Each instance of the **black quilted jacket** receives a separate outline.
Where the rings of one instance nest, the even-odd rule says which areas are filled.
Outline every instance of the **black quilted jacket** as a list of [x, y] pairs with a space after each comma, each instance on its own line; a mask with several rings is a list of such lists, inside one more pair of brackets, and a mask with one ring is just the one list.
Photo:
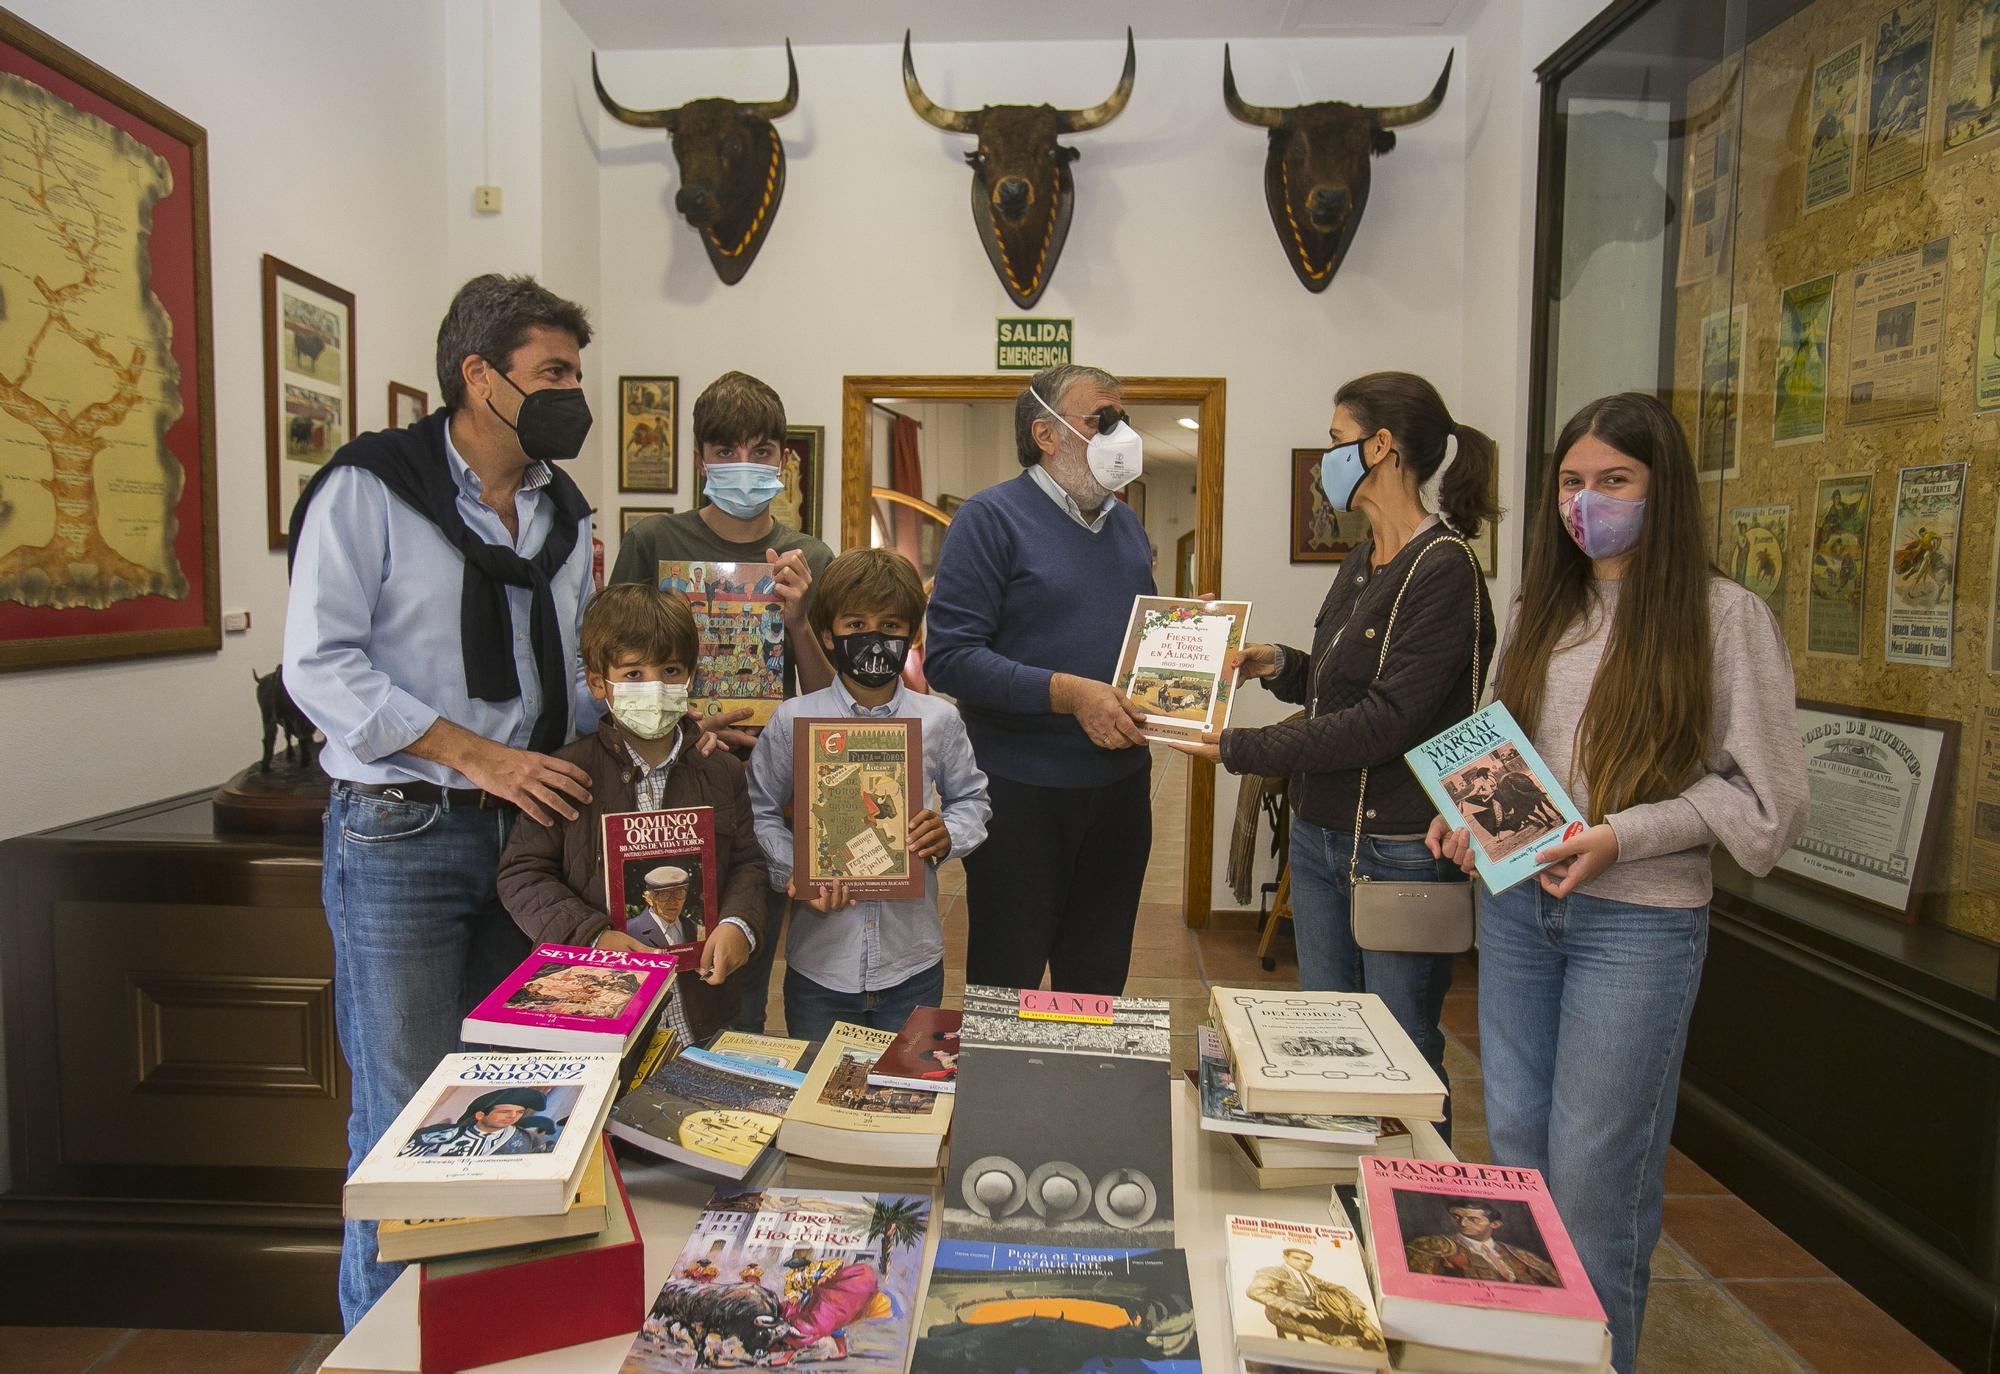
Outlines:
[[[1370, 768], [1362, 830], [1369, 835], [1421, 834], [1435, 812], [1403, 758], [1405, 752], [1472, 713], [1474, 641], [1476, 596], [1481, 687], [1496, 644], [1493, 609], [1483, 582], [1462, 548], [1448, 543], [1424, 555], [1437, 541], [1456, 538], [1445, 525], [1435, 524], [1419, 533], [1383, 569], [1371, 570], [1372, 541], [1363, 542], [1344, 560], [1316, 619], [1311, 655], [1287, 645], [1283, 672], [1263, 683], [1280, 700], [1308, 707], [1305, 717], [1273, 726], [1227, 729], [1221, 737], [1221, 760], [1232, 774], [1290, 775], [1294, 814], [1330, 830], [1352, 834], [1362, 769]], [[1376, 672], [1392, 606], [1414, 568], [1390, 633], [1387, 659]]]

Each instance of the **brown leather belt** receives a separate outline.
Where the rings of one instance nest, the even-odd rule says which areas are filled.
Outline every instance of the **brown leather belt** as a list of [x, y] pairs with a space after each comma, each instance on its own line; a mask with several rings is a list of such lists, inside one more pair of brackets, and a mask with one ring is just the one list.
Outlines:
[[442, 803], [454, 808], [471, 808], [489, 810], [517, 810], [513, 802], [478, 789], [446, 788], [426, 781], [407, 781], [395, 783], [374, 783], [346, 782], [342, 785], [357, 793], [406, 801], [434, 804]]

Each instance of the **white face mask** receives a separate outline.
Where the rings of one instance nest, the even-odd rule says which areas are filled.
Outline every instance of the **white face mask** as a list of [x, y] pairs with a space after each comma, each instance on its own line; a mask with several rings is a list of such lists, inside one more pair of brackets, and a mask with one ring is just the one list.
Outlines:
[[609, 704], [610, 712], [619, 725], [637, 738], [651, 740], [663, 738], [675, 729], [686, 714], [689, 696], [688, 683], [640, 682], [611, 682]]
[[1031, 394], [1055, 420], [1086, 443], [1086, 463], [1092, 478], [1108, 491], [1118, 491], [1143, 474], [1143, 442], [1141, 436], [1122, 420], [1110, 430], [1086, 437], [1072, 425], [1031, 387]]

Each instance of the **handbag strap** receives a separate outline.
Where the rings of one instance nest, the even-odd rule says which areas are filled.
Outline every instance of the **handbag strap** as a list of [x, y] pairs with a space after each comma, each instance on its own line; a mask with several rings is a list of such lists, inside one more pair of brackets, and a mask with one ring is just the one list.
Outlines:
[[[1474, 576], [1474, 626], [1472, 668], [1472, 709], [1476, 712], [1481, 692], [1481, 675], [1480, 638], [1482, 630], [1482, 576], [1476, 556], [1464, 538], [1449, 536], [1436, 539], [1419, 552], [1397, 593], [1384, 628], [1375, 676], [1379, 678], [1386, 663], [1390, 639], [1401, 602], [1423, 560], [1435, 549], [1446, 544], [1454, 544], [1462, 550], [1471, 566]], [[1358, 855], [1365, 810], [1365, 796], [1369, 770], [1363, 767], [1358, 788], [1353, 847], [1350, 859], [1350, 889], [1356, 881], [1370, 881], [1358, 875]]]

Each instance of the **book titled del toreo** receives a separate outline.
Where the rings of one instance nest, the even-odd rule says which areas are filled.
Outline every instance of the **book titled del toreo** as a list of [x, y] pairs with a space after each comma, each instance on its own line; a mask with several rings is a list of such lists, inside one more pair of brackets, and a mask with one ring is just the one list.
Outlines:
[[1113, 687], [1132, 701], [1144, 715], [1141, 733], [1158, 740], [1200, 740], [1205, 733], [1226, 728], [1234, 694], [1235, 675], [1229, 671], [1229, 655], [1243, 645], [1251, 609], [1251, 602], [1136, 596], [1113, 678]]
[[1441, 815], [1470, 833], [1477, 872], [1495, 895], [1533, 876], [1543, 865], [1540, 852], [1582, 833], [1586, 821], [1503, 703], [1495, 702], [1410, 751], [1403, 756]]
[[607, 913], [619, 929], [651, 946], [681, 956], [684, 967], [691, 967], [718, 920], [718, 876], [716, 871], [713, 809], [704, 806], [606, 814], [601, 818]]
[[920, 721], [912, 718], [800, 718], [794, 721], [794, 886], [799, 893], [839, 879], [854, 897], [892, 900], [922, 898], [928, 889], [925, 863], [910, 853], [910, 818], [923, 807], [924, 777]]

